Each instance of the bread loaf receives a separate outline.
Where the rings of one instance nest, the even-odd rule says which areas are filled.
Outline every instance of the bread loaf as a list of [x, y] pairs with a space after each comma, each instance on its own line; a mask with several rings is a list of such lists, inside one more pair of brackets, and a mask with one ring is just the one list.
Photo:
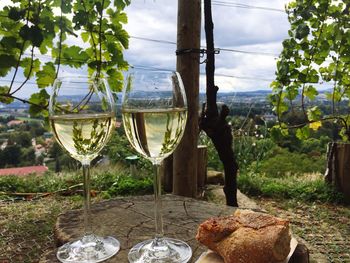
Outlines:
[[223, 258], [225, 263], [277, 263], [284, 260], [288, 256], [290, 249], [290, 243], [291, 237], [289, 231], [289, 222], [285, 220], [266, 214], [247, 210], [238, 210], [231, 216], [212, 218], [202, 223], [199, 227], [198, 232], [196, 237], [198, 241], [217, 253]]

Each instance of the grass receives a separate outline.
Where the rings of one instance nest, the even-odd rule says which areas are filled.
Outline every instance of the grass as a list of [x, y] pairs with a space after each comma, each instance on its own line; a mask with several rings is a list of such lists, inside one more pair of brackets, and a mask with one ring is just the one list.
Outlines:
[[[81, 189], [80, 185], [82, 181], [81, 171], [63, 173], [59, 175], [49, 172], [42, 176], [31, 175], [26, 177], [8, 176], [4, 176], [0, 177], [0, 199], [9, 199], [12, 194], [10, 193], [44, 193], [48, 192], [52, 193], [59, 192], [72, 192], [68, 189], [75, 187], [74, 189]], [[100, 194], [105, 198], [121, 195], [131, 195], [152, 193], [153, 189], [152, 179], [148, 176], [137, 178], [131, 177], [129, 174], [129, 170], [122, 166], [119, 165], [115, 166], [101, 167], [91, 170], [91, 189]]]
[[259, 205], [270, 213], [280, 217], [287, 218], [290, 220], [293, 233], [307, 242], [311, 254], [317, 258], [317, 254], [321, 254], [328, 262], [335, 263], [350, 263], [350, 206], [338, 205], [320, 202], [302, 202], [295, 199], [269, 198], [260, 197], [254, 199]]
[[[50, 248], [54, 245], [54, 239], [53, 228], [58, 214], [71, 209], [82, 207], [82, 200], [81, 191], [65, 192], [65, 194], [69, 193], [69, 196], [62, 196], [61, 190], [76, 185], [81, 188], [80, 184], [82, 180], [81, 171], [70, 173], [64, 173], [60, 175], [49, 173], [43, 176], [38, 176], [20, 177], [12, 176], [0, 177], [0, 204], [0, 262], [7, 259], [9, 262], [28, 263], [38, 262], [44, 251]], [[104, 198], [110, 198], [114, 196], [125, 195], [136, 195], [149, 194], [153, 192], [153, 186], [151, 178], [148, 176], [137, 178], [130, 177], [127, 167], [119, 166], [109, 166], [92, 169], [91, 187], [96, 194], [92, 202], [96, 202]], [[58, 192], [36, 200], [15, 202], [11, 192], [23, 192], [27, 193], [46, 192]]]
[[265, 174], [247, 173], [238, 175], [238, 187], [242, 192], [251, 196], [259, 196], [276, 198], [293, 199], [303, 201], [316, 201], [336, 203], [340, 203], [343, 198], [342, 194], [338, 193], [333, 187], [325, 183], [323, 176], [319, 174], [286, 175], [278, 177], [271, 177]]
[[35, 201], [25, 202], [0, 203], [0, 261], [6, 259], [11, 262], [32, 263], [38, 261], [43, 251], [53, 246], [53, 227], [59, 213], [63, 212], [69, 209], [80, 207], [81, 202], [77, 202], [74, 198], [54, 196]]

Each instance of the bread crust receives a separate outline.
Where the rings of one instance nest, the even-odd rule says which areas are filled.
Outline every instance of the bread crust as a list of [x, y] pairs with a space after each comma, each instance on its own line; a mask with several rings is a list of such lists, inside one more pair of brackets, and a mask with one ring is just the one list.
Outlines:
[[290, 243], [291, 237], [289, 233], [289, 222], [285, 220], [266, 214], [247, 210], [236, 210], [234, 215], [209, 219], [201, 224], [198, 229], [197, 240], [219, 254], [224, 259], [225, 263], [277, 263], [284, 260], [288, 256], [290, 249]]

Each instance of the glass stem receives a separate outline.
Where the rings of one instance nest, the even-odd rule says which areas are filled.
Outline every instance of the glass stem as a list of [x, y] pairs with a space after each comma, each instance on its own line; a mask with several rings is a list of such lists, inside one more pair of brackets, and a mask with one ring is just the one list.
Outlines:
[[90, 207], [91, 203], [90, 186], [90, 162], [84, 162], [82, 163], [83, 173], [83, 180], [84, 194], [84, 228], [85, 236], [88, 236], [92, 234], [91, 215]]
[[154, 188], [155, 208], [155, 241], [158, 242], [162, 239], [164, 235], [163, 228], [162, 208], [161, 191], [161, 182], [160, 169], [160, 165], [161, 164], [158, 163], [154, 164], [155, 171], [154, 178]]

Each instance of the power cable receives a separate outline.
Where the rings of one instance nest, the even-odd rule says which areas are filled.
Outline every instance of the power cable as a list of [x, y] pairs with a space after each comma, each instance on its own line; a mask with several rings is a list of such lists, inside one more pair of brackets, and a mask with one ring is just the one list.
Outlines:
[[285, 10], [276, 8], [272, 8], [268, 7], [258, 6], [243, 4], [234, 2], [220, 1], [212, 1], [212, 5], [228, 7], [240, 8], [247, 9], [253, 9], [267, 11], [271, 11], [285, 13]]

